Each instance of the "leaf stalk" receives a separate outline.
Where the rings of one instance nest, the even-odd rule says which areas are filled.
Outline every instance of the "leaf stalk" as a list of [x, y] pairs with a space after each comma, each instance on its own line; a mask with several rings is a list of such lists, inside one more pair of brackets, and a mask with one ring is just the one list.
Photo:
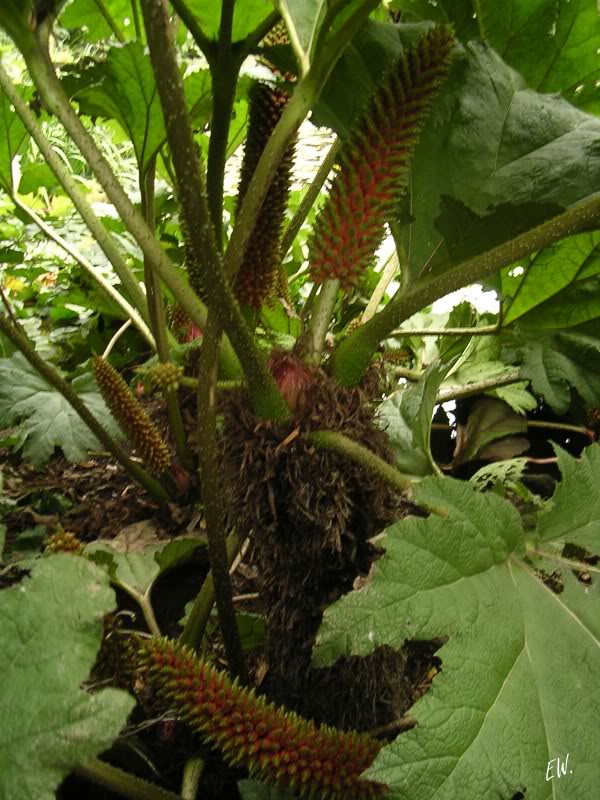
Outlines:
[[63, 379], [55, 368], [39, 356], [22, 331], [15, 328], [4, 316], [0, 314], [0, 330], [14, 345], [41, 376], [63, 396], [104, 447], [125, 469], [131, 476], [135, 480], [147, 490], [152, 497], [161, 503], [169, 500], [169, 496], [163, 486], [151, 476], [141, 467], [130, 459], [124, 450], [108, 433], [86, 406], [70, 384]]
[[469, 259], [454, 267], [449, 267], [440, 274], [420, 282], [400, 293], [380, 312], [364, 325], [352, 333], [340, 344], [332, 359], [332, 371], [336, 380], [343, 385], [351, 386], [359, 382], [380, 342], [389, 336], [396, 327], [426, 306], [458, 289], [477, 282], [502, 268], [537, 251], [562, 238], [600, 225], [600, 193], [581, 203], [484, 254]]

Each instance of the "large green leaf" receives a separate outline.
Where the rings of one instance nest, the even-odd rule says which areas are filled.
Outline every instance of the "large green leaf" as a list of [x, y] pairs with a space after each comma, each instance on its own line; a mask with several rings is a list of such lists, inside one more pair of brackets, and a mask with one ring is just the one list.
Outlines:
[[546, 508], [539, 518], [536, 534], [540, 542], [562, 539], [589, 549], [600, 555], [600, 493], [597, 488], [600, 474], [600, 447], [587, 447], [579, 461], [555, 445], [562, 478]]
[[[377, 0], [277, 0], [277, 5], [285, 22], [291, 43], [299, 63], [301, 72], [305, 74], [320, 57], [324, 50], [324, 46], [328, 39], [345, 22], [354, 17], [366, 17], [367, 13], [378, 5]], [[343, 49], [348, 41], [343, 41], [338, 44], [339, 49]]]
[[588, 116], [557, 96], [538, 94], [526, 88], [521, 78], [503, 62], [493, 50], [483, 44], [472, 43], [456, 62], [417, 147], [413, 164], [411, 190], [407, 202], [403, 237], [409, 254], [410, 270], [415, 278], [440, 266], [474, 255], [515, 236], [565, 208], [590, 195], [600, 183], [600, 121]]
[[597, 54], [600, 44], [600, 14], [596, 0], [482, 0], [477, 0], [477, 17], [482, 35], [502, 56], [506, 61], [523, 75], [531, 87], [543, 92], [560, 92], [574, 104], [596, 112], [600, 111], [600, 89], [597, 82], [600, 77], [600, 61]]
[[430, 475], [435, 471], [433, 457], [431, 453], [430, 438], [433, 412], [439, 388], [451, 365], [437, 362], [428, 368], [419, 382], [404, 386], [395, 392], [380, 405], [378, 417], [379, 422], [385, 430], [394, 453], [396, 468], [405, 475], [420, 476]]
[[[430, 365], [437, 360], [448, 362], [453, 361], [455, 371], [458, 357], [471, 345], [472, 337], [468, 335], [449, 335], [435, 336], [430, 333], [426, 335], [420, 335], [420, 331], [434, 331], [451, 328], [476, 328], [479, 324], [479, 316], [473, 306], [466, 302], [461, 302], [450, 311], [439, 313], [427, 310], [415, 314], [403, 323], [401, 329], [393, 334], [388, 341], [391, 347], [409, 347], [413, 354], [418, 364]], [[410, 332], [417, 331], [416, 335]]]
[[[450, 394], [458, 388], [467, 386], [474, 383], [502, 378], [506, 374], [507, 368], [501, 357], [501, 344], [497, 337], [492, 336], [473, 337], [445, 379], [441, 387], [441, 398], [445, 394]], [[535, 408], [537, 404], [536, 400], [527, 389], [527, 384], [523, 382], [488, 390], [486, 393], [507, 403], [518, 413], [522, 414]]]
[[466, 425], [459, 425], [453, 460], [453, 466], [478, 458], [483, 459], [518, 455], [528, 448], [529, 442], [521, 437], [515, 438], [515, 434], [525, 434], [527, 430], [527, 421], [502, 401], [489, 397], [484, 397], [476, 401], [470, 412]]
[[600, 315], [600, 275], [576, 281], [529, 313], [521, 321], [530, 328], [535, 329], [570, 328], [597, 319]]
[[600, 315], [600, 305], [591, 291], [585, 292], [585, 287], [589, 287], [591, 277], [595, 280], [600, 271], [600, 233], [581, 233], [562, 240], [532, 256], [517, 269], [514, 265], [501, 272], [501, 288], [505, 301], [504, 323], [508, 324], [526, 314], [525, 324], [530, 327], [568, 327]]
[[[192, 122], [195, 127], [201, 128], [210, 120], [212, 105], [212, 85], [210, 72], [207, 68], [192, 73], [184, 78], [184, 91]], [[236, 95], [245, 97], [247, 90], [247, 84], [243, 78], [238, 83]], [[234, 108], [232, 126], [235, 126], [238, 116], [238, 100]], [[243, 121], [245, 126], [246, 113], [243, 113]], [[244, 87], [244, 93], [240, 92], [240, 86]]]
[[[23, 456], [32, 462], [35, 467], [41, 467], [51, 456], [56, 446], [61, 447], [66, 458], [72, 462], [85, 461], [89, 449], [99, 447], [98, 441], [61, 394], [52, 387], [34, 370], [19, 352], [8, 359], [0, 359], [0, 425], [7, 427], [21, 422], [19, 446], [23, 446]], [[82, 400], [113, 437], [118, 438], [122, 436], [95, 385], [88, 374], [74, 380], [72, 384]]]
[[[232, 31], [232, 41], [234, 42], [242, 40], [258, 27], [274, 10], [273, 3], [268, 0], [244, 0], [235, 4]], [[211, 39], [218, 39], [222, 5], [221, 0], [186, 0], [185, 4], [193, 15], [206, 36]]]
[[105, 59], [94, 63], [79, 76], [78, 81], [84, 83], [84, 87], [74, 92], [74, 97], [79, 103], [81, 112], [92, 116], [117, 120], [134, 146], [138, 163], [143, 170], [162, 144], [166, 137], [162, 112], [150, 61], [141, 42], [132, 42], [122, 46], [115, 46], [109, 49]]
[[438, 0], [434, 4], [428, 0], [391, 0], [390, 9], [403, 12], [403, 20], [433, 20], [438, 23], [451, 22], [459, 38], [464, 42], [480, 37], [485, 39], [496, 49], [506, 62], [522, 74], [530, 87], [542, 92], [560, 92], [575, 105], [597, 113], [600, 109], [600, 90], [597, 83], [600, 72], [598, 49], [600, 45], [600, 16], [596, 0], [455, 0]]
[[97, 541], [86, 546], [84, 554], [108, 572], [112, 580], [129, 594], [149, 597], [153, 584], [161, 574], [188, 559], [195, 551], [206, 546], [200, 539], [175, 539], [166, 545], [150, 545], [138, 551], [120, 551], [117, 547], [117, 538], [111, 542]]
[[12, 800], [51, 800], [63, 779], [78, 765], [106, 749], [119, 733], [135, 703], [132, 697], [118, 689], [105, 689], [91, 693], [81, 690], [81, 684], [88, 678], [103, 637], [103, 616], [115, 608], [115, 598], [107, 577], [99, 568], [80, 557], [62, 554], [47, 558], [33, 566], [31, 577], [0, 593], [0, 760], [0, 796]]
[[12, 166], [14, 158], [19, 154], [26, 139], [26, 130], [18, 115], [14, 111], [7, 96], [0, 90], [0, 187], [9, 192], [13, 190]]
[[507, 357], [521, 364], [520, 371], [523, 377], [531, 381], [532, 390], [543, 397], [557, 415], [565, 414], [570, 404], [573, 389], [588, 407], [600, 406], [600, 333], [598, 319], [591, 322], [563, 331], [558, 330], [542, 331], [524, 329], [517, 334], [518, 348], [512, 351], [508, 346], [505, 350]]
[[109, 37], [114, 37], [117, 30], [124, 39], [135, 38], [136, 34], [131, 0], [102, 0], [101, 4], [94, 0], [73, 0], [73, 2], [67, 5], [60, 17], [60, 25], [68, 29], [77, 31], [78, 35], [82, 35], [88, 40], [94, 42]]
[[33, 47], [35, 42], [34, 36], [29, 23], [33, 12], [33, 0], [3, 0], [0, 10], [0, 28], [4, 30], [14, 41], [17, 46], [22, 50]]
[[324, 0], [302, 0], [296, 3], [285, 0], [279, 1], [279, 7], [286, 24], [290, 39], [299, 61], [302, 71], [307, 72], [310, 66], [314, 52], [319, 41], [319, 35], [327, 17], [329, 4]]
[[[600, 780], [597, 744], [598, 716], [600, 712], [600, 595], [571, 580], [569, 567], [562, 570], [567, 591], [554, 593], [525, 559], [525, 538], [519, 515], [512, 504], [492, 494], [480, 494], [470, 484], [444, 479], [427, 479], [417, 487], [416, 502], [427, 507], [447, 510], [448, 517], [410, 518], [390, 527], [384, 540], [385, 555], [377, 564], [374, 577], [363, 589], [350, 593], [326, 611], [317, 642], [315, 660], [318, 665], [330, 664], [342, 655], [366, 654], [385, 644], [399, 649], [405, 641], [448, 637], [438, 654], [443, 666], [431, 689], [411, 710], [418, 724], [384, 749], [366, 775], [390, 785], [390, 800], [449, 800], [484, 797], [512, 798], [520, 792], [530, 800], [594, 797]], [[549, 761], [570, 758], [570, 773], [550, 784], [546, 779]], [[552, 560], [542, 560], [544, 571], [554, 573], [558, 565]]]
[[452, 24], [458, 37], [467, 41], [478, 37], [479, 31], [472, 0], [437, 0], [434, 4], [428, 0], [391, 0], [389, 5], [390, 10], [402, 12], [402, 21], [423, 20], [432, 20], [439, 24]]
[[[482, 252], [513, 237], [592, 194], [600, 183], [600, 121], [582, 112], [558, 96], [539, 94], [527, 88], [523, 79], [503, 61], [492, 48], [478, 41], [458, 49], [448, 80], [441, 89], [415, 151], [409, 193], [401, 203], [402, 239], [408, 255], [408, 266], [413, 279], [428, 277], [437, 269]], [[424, 25], [406, 25], [395, 28], [370, 21], [353, 41], [325, 86], [315, 120], [333, 126], [340, 135], [347, 136], [375, 81], [409, 42], [424, 31]]]
[[[71, 68], [63, 80], [66, 91], [79, 103], [81, 113], [94, 117], [117, 120], [127, 136], [133, 143], [138, 162], [143, 169], [166, 140], [163, 116], [151, 66], [143, 47], [138, 41], [122, 46], [115, 46], [109, 49], [106, 58], [100, 61], [89, 61]], [[211, 77], [208, 69], [193, 71], [184, 80], [184, 90], [192, 122], [196, 128], [202, 129], [210, 119], [212, 106]], [[243, 78], [238, 85], [232, 128], [235, 135], [239, 135], [239, 128], [246, 129], [246, 96], [250, 81]]]

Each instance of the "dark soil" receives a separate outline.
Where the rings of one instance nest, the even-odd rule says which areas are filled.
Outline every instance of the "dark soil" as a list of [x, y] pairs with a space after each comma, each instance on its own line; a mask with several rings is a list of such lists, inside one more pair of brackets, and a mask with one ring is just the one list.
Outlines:
[[[37, 526], [42, 532], [37, 548], [43, 546], [44, 530], [48, 535], [61, 528], [74, 533], [85, 542], [116, 537], [128, 526], [151, 526], [153, 542], [202, 532], [203, 523], [193, 488], [176, 504], [161, 508], [110, 459], [99, 455], [78, 466], [56, 456], [41, 472], [0, 449], [0, 466], [4, 479], [2, 521], [7, 527], [7, 549], [19, 547], [19, 536]], [[191, 753], [199, 753], [206, 762], [198, 795], [205, 800], [239, 797], [236, 782], [245, 776], [243, 772], [227, 766], [217, 752], [205, 747], [169, 714], [168, 709], [157, 709], [147, 718], [139, 708], [133, 715], [128, 729], [104, 758], [113, 764], [154, 782], [160, 781], [165, 788], [178, 793], [184, 763]], [[409, 642], [401, 654], [378, 654], [383, 665], [392, 662], [402, 684], [402, 707], [394, 706], [396, 719], [377, 734], [392, 737], [412, 726], [413, 722], [402, 715], [427, 689], [441, 664], [434, 654], [442, 642]], [[152, 599], [161, 630], [167, 635], [176, 636], [186, 603], [196, 596], [208, 569], [206, 555], [158, 579]], [[233, 576], [233, 589], [237, 610], [264, 615], [265, 610], [258, 596], [260, 581], [253, 547], [249, 549]], [[66, 780], [57, 795], [60, 800], [72, 800], [83, 797], [101, 800], [117, 796], [73, 774]], [[268, 657], [264, 648], [246, 654], [251, 678], [259, 692], [267, 690], [270, 682]], [[222, 668], [227, 668], [220, 637], [215, 631], [210, 638], [205, 656]], [[118, 591], [119, 608], [138, 611], [129, 598]], [[0, 585], [18, 580], [22, 574], [14, 570]], [[361, 686], [356, 686], [352, 693], [358, 703], [363, 695]]]

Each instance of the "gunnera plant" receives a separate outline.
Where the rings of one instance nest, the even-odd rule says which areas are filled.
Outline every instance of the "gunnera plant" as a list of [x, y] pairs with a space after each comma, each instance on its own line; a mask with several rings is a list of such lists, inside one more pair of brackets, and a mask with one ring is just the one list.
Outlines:
[[[358, 576], [366, 576], [378, 552], [368, 540], [403, 513], [402, 505], [389, 487], [360, 465], [330, 451], [316, 449], [310, 434], [321, 429], [340, 433], [390, 463], [392, 458], [385, 433], [375, 424], [374, 387], [345, 388], [338, 385], [319, 367], [309, 367], [296, 355], [273, 351], [270, 360], [271, 371], [293, 414], [285, 425], [259, 419], [252, 411], [244, 394], [232, 395], [224, 402], [223, 454], [228, 481], [228, 503], [232, 527], [253, 538], [262, 599], [266, 608], [269, 637], [270, 695], [304, 715], [342, 727], [363, 729], [387, 722], [404, 702], [396, 693], [402, 685], [403, 655], [380, 650], [368, 659], [343, 659], [327, 671], [311, 669], [311, 652], [324, 609], [352, 587]], [[342, 145], [329, 196], [318, 215], [310, 245], [310, 270], [316, 283], [335, 277], [346, 287], [356, 281], [370, 262], [383, 237], [385, 223], [393, 216], [398, 189], [404, 185], [410, 158], [432, 100], [448, 70], [453, 41], [450, 31], [434, 28], [403, 56], [381, 82], [359, 121], [352, 137]], [[361, 686], [360, 702], [349, 701], [355, 686]]]
[[[366, 576], [378, 552], [368, 539], [404, 512], [396, 493], [365, 469], [334, 452], [316, 449], [309, 434], [322, 428], [342, 433], [389, 462], [392, 458], [385, 434], [375, 423], [375, 409], [364, 388], [340, 388], [320, 368], [309, 368], [290, 353], [274, 352], [269, 360], [272, 372], [293, 413], [289, 423], [279, 424], [258, 419], [242, 393], [229, 393], [224, 402], [223, 450], [231, 521], [240, 533], [253, 537], [262, 600], [266, 608], [269, 637], [270, 695], [304, 715], [342, 727], [362, 728], [376, 725], [381, 719], [373, 710], [378, 696], [390, 689], [381, 682], [393, 681], [397, 669], [366, 671], [380, 676], [380, 680], [368, 680], [362, 659], [339, 663], [331, 670], [311, 670], [311, 650], [324, 608], [350, 589], [358, 576]], [[356, 682], [356, 669], [364, 673], [375, 703], [364, 702], [365, 681], [360, 682], [363, 695], [355, 707], [343, 700]]]

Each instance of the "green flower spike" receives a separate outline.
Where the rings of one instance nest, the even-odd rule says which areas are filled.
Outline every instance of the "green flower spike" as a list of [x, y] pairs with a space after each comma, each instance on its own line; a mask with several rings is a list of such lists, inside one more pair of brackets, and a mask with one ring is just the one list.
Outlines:
[[98, 357], [93, 360], [93, 370], [100, 392], [112, 414], [139, 452], [142, 459], [149, 469], [157, 473], [165, 472], [169, 468], [171, 461], [169, 450], [155, 426], [116, 370], [104, 358]]

